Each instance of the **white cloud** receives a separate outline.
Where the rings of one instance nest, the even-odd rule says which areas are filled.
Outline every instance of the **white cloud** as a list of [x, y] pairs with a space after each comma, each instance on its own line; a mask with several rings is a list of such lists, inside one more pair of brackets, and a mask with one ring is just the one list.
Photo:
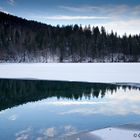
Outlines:
[[[128, 36], [130, 33], [131, 35], [140, 34], [140, 19], [137, 18], [129, 19], [116, 18], [112, 17], [113, 18], [106, 17], [102, 17], [86, 16], [53, 16], [49, 17], [46, 17], [46, 20], [56, 20], [67, 21], [71, 21], [69, 20], [74, 21], [74, 19], [76, 24], [76, 20], [83, 20], [84, 23], [84, 21], [92, 26], [100, 26], [98, 27], [104, 26], [108, 32], [111, 32], [112, 29], [113, 31], [118, 33], [118, 35], [122, 35], [121, 36], [125, 34], [126, 32]], [[96, 20], [105, 20], [105, 22], [101, 22]], [[93, 22], [97, 21], [96, 22], [96, 23]], [[79, 24], [79, 21], [78, 22]]]
[[107, 23], [97, 24], [93, 24], [100, 27], [103, 26], [110, 32], [112, 29], [115, 33], [115, 31], [120, 35], [124, 35], [122, 34], [127, 33], [127, 35], [132, 34], [132, 35], [136, 34], [140, 34], [140, 19], [136, 19], [126, 20], [119, 19], [121, 20], [116, 20], [108, 21]]
[[8, 4], [12, 5], [13, 6], [14, 6], [16, 2], [14, 1], [16, 0], [7, 0]]
[[94, 20], [97, 19], [95, 20], [109, 19], [109, 17], [105, 17], [95, 16], [75, 16], [61, 15], [58, 15], [54, 16], [35, 16], [33, 17], [42, 19], [51, 20]]
[[97, 13], [99, 15], [114, 16], [119, 16], [117, 15], [122, 16], [124, 14], [128, 14], [139, 15], [140, 13], [140, 5], [133, 6], [129, 6], [124, 4], [122, 5], [102, 5], [98, 6], [90, 5], [84, 5], [75, 7], [65, 6], [59, 6], [58, 8], [60, 9], [69, 11], [73, 12], [77, 12], [90, 13], [88, 12], [92, 13], [91, 12], [94, 14]]
[[80, 6], [76, 7], [62, 6], [57, 7], [64, 10], [66, 10], [76, 12], [86, 12], [100, 9], [100, 7], [92, 6]]
[[[96, 23], [90, 21], [88, 24], [93, 24], [93, 26], [97, 26], [102, 27], [100, 26], [105, 26], [107, 30], [108, 31], [110, 32], [111, 30], [116, 31], [119, 35], [123, 35], [125, 33], [134, 35], [135, 34], [139, 34], [140, 32], [140, 5], [131, 6], [127, 5], [123, 4], [125, 5], [104, 5], [98, 6], [90, 5], [86, 5], [74, 7], [63, 6], [59, 6], [60, 9], [66, 10], [71, 12], [75, 12], [78, 14], [91, 15], [92, 13], [93, 17], [95, 14], [98, 18], [99, 17], [101, 16], [103, 20], [104, 15], [106, 18], [104, 19], [106, 19], [105, 22], [100, 22], [96, 20]], [[107, 19], [107, 17], [108, 17], [110, 18]], [[86, 22], [87, 24], [87, 21]]]
[[139, 34], [140, 32], [140, 4], [138, 5], [132, 5], [132, 6], [124, 4], [120, 4], [122, 5], [99, 5], [101, 6], [93, 5], [89, 5], [71, 6], [58, 6], [57, 8], [58, 12], [59, 10], [64, 13], [68, 13], [69, 14], [61, 15], [50, 15], [52, 16], [46, 15], [45, 16], [39, 15], [29, 16], [39, 21], [40, 21], [54, 25], [61, 24], [59, 25], [76, 24], [81, 24], [85, 25], [89, 24], [95, 26], [100, 26], [98, 27], [105, 26], [108, 32], [112, 32], [110, 31], [112, 30], [122, 36], [125, 33], [134, 35], [135, 34]]

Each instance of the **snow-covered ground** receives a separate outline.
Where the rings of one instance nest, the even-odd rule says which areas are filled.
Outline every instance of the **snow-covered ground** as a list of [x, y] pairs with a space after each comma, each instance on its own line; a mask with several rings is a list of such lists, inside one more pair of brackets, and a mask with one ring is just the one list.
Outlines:
[[0, 78], [6, 78], [27, 79], [32, 79], [51, 80], [72, 81], [92, 82], [111, 83], [140, 83], [140, 63], [17, 63], [1, 63], [0, 66]]
[[139, 132], [140, 134], [140, 129], [136, 130], [130, 129], [130, 130], [126, 128], [127, 129], [115, 128], [110, 128], [112, 127], [104, 129], [91, 132], [89, 134], [94, 136], [95, 135], [99, 137], [100, 137], [101, 140], [133, 140], [138, 139], [140, 138], [139, 134], [140, 136]]
[[135, 140], [140, 139], [140, 124], [127, 124], [129, 125], [124, 125], [116, 127], [111, 127], [103, 129], [98, 130], [85, 133], [76, 134], [65, 138], [64, 140]]

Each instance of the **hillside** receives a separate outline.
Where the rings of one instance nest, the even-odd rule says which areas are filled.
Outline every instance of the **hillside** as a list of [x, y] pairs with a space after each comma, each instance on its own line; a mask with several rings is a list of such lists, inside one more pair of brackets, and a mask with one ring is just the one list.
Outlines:
[[19, 62], [17, 63], [24, 62], [140, 62], [140, 35], [128, 36], [126, 34], [122, 37], [118, 36], [117, 34], [112, 31], [109, 35], [106, 31], [104, 27], [98, 28], [100, 27], [94, 27], [86, 26], [83, 28], [82, 26], [74, 25], [62, 26], [61, 28], [59, 25], [55, 27], [50, 25], [48, 25], [33, 21], [29, 21], [21, 18], [0, 12], [0, 62]]

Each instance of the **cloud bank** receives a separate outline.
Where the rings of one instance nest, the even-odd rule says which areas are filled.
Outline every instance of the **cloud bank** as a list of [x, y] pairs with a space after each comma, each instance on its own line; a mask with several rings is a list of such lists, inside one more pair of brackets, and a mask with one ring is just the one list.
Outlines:
[[61, 16], [58, 15], [56, 16], [51, 16], [45, 17], [46, 19], [55, 20], [93, 20], [97, 19], [95, 20], [102, 19], [107, 19], [110, 17], [106, 17], [94, 16], [74, 16], [60, 15]]
[[60, 6], [57, 8], [64, 10], [64, 11], [68, 11], [80, 13], [82, 12], [83, 13], [91, 13], [93, 14], [98, 13], [98, 15], [105, 15], [110, 17], [110, 16], [114, 17], [115, 16], [122, 16], [123, 14], [125, 15], [130, 14], [134, 16], [140, 16], [139, 13], [140, 15], [140, 5], [133, 6], [123, 5], [110, 5], [94, 6], [85, 5], [83, 6], [72, 7], [66, 6]]

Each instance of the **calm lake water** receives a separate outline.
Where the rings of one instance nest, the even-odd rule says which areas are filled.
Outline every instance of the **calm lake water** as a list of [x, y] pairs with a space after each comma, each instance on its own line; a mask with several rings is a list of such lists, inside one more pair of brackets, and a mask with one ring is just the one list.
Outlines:
[[140, 89], [126, 86], [121, 86], [110, 84], [89, 83], [67, 82], [48, 81], [22, 80], [7, 80], [1, 79], [0, 82], [0, 140], [30, 140], [61, 139], [66, 136], [71, 135], [76, 133], [89, 131], [111, 126], [129, 123], [140, 123]]

